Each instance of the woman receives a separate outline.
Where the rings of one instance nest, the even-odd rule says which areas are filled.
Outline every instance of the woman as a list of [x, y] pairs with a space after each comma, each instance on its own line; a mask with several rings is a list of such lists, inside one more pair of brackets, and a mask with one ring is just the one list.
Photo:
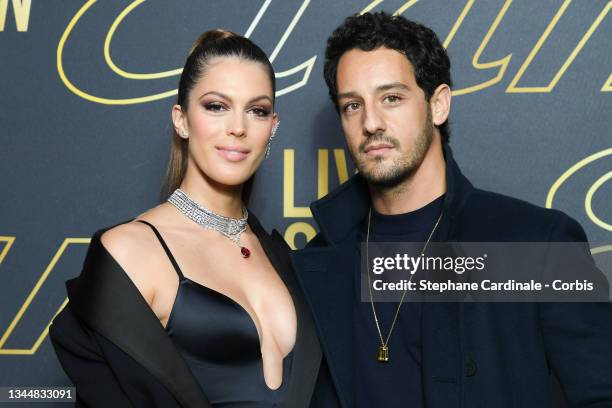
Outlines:
[[200, 36], [187, 59], [179, 82], [178, 101], [171, 111], [175, 131], [165, 185], [167, 201], [122, 224], [95, 232], [80, 276], [67, 283], [70, 302], [50, 327], [50, 336], [63, 367], [76, 386], [78, 403], [103, 407], [237, 407], [308, 406], [322, 358], [310, 316], [301, 297], [287, 257], [285, 243], [277, 232], [270, 237], [244, 205], [254, 172], [263, 161], [279, 119], [274, 111], [275, 80], [273, 68], [262, 50], [246, 38], [224, 30], [212, 30]]

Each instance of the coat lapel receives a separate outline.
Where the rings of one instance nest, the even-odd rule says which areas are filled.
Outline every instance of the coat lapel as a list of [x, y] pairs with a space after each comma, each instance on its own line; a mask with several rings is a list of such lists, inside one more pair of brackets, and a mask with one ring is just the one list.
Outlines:
[[[427, 408], [449, 408], [460, 407], [462, 403], [463, 369], [463, 353], [461, 337], [461, 330], [463, 323], [463, 305], [462, 301], [456, 302], [430, 300], [422, 304], [421, 342], [422, 346], [422, 376], [425, 400]], [[471, 184], [462, 174], [453, 158], [451, 149], [445, 143], [444, 150], [446, 165], [446, 174], [447, 188], [445, 200], [443, 207], [443, 217], [432, 241], [445, 242], [453, 242], [456, 238], [455, 221], [473, 188]]]
[[308, 407], [310, 402], [318, 374], [322, 355], [313, 321], [292, 269], [288, 255], [290, 250], [283, 238], [275, 229], [270, 237], [257, 220], [250, 214], [249, 223], [252, 229], [257, 236], [267, 256], [288, 289], [292, 297], [298, 321], [297, 328], [296, 341], [293, 352], [292, 370], [289, 380], [289, 387], [284, 406], [294, 408]]
[[109, 228], [99, 231], [93, 236], [81, 275], [67, 282], [68, 293], [73, 312], [90, 327], [115, 344], [145, 368], [165, 386], [184, 407], [211, 407], [200, 387], [187, 365], [158, 320], [138, 290], [122, 268], [106, 250], [100, 241], [100, 237]]
[[297, 273], [297, 277], [303, 289], [307, 304], [313, 312], [313, 317], [325, 357], [340, 400], [344, 407], [352, 407], [354, 396], [353, 392], [352, 335], [353, 330], [352, 321], [353, 290], [354, 245], [350, 239], [346, 243], [320, 248], [309, 248], [291, 253], [291, 260]]

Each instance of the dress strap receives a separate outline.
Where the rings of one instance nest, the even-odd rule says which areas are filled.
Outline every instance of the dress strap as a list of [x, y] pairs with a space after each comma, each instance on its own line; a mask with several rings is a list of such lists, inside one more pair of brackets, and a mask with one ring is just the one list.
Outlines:
[[184, 280], [184, 276], [178, 264], [167, 245], [158, 230], [153, 225], [146, 221], [142, 220], [136, 220], [149, 226], [153, 231], [157, 237], [167, 255], [176, 271], [178, 275], [180, 280]]

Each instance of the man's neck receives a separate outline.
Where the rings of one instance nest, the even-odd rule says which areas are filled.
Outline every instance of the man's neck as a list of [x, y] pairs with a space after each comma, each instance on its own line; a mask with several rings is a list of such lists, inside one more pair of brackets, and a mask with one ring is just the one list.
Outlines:
[[421, 208], [439, 197], [446, 192], [446, 167], [440, 138], [435, 138], [430, 147], [427, 154], [422, 163], [412, 175], [400, 184], [391, 188], [381, 188], [370, 184], [369, 187], [373, 207], [378, 213], [390, 215], [407, 213]]

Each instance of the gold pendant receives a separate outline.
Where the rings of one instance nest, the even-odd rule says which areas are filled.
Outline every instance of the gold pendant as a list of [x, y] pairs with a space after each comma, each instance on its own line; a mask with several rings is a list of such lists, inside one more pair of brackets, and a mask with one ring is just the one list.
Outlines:
[[381, 362], [388, 362], [389, 360], [389, 349], [386, 345], [382, 345], [379, 347], [378, 354], [378, 361]]

